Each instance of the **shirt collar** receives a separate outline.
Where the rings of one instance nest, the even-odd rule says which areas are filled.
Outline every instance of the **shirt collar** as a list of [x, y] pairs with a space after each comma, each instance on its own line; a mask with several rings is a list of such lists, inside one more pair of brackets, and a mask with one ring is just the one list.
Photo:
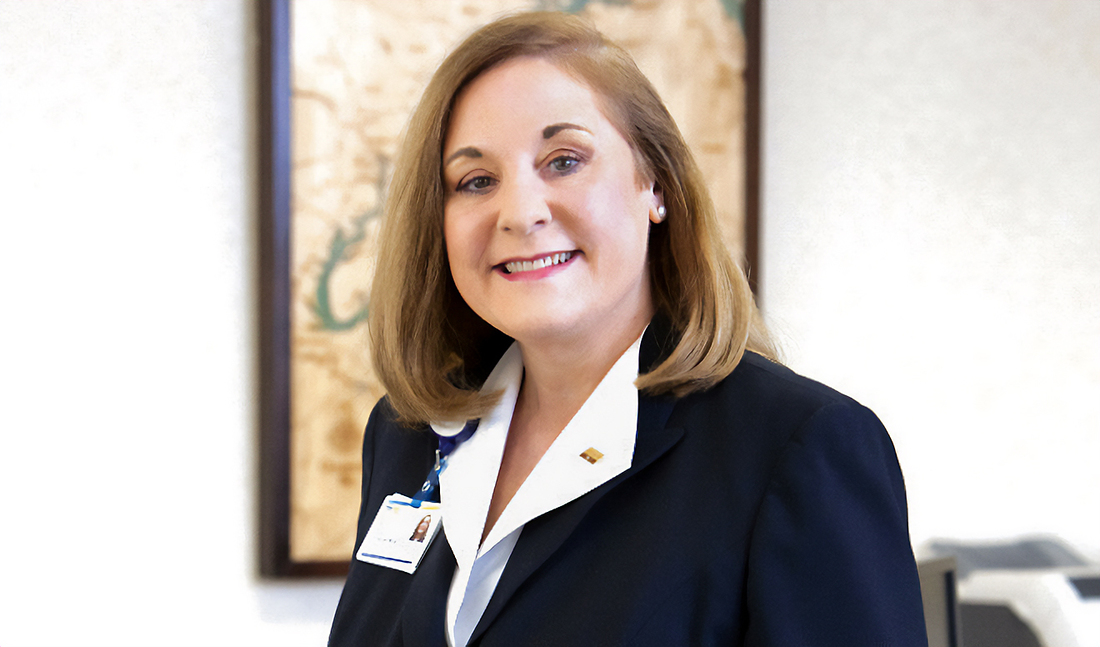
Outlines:
[[[472, 437], [455, 449], [441, 478], [441, 498], [444, 508], [444, 525], [448, 539], [460, 567], [469, 568], [479, 553], [483, 553], [530, 520], [572, 501], [629, 469], [633, 456], [637, 425], [638, 393], [634, 383], [638, 375], [640, 338], [623, 353], [544, 455], [505, 509], [483, 543], [481, 539], [523, 373], [522, 355], [517, 344], [513, 344], [499, 361], [482, 388], [482, 392], [501, 391], [502, 395], [493, 409], [482, 420]], [[431, 423], [434, 431], [450, 437], [462, 431], [463, 425]]]

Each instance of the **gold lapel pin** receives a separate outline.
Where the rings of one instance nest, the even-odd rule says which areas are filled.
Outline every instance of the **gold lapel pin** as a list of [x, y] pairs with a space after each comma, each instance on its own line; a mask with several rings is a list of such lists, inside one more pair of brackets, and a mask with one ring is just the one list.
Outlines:
[[589, 462], [589, 463], [594, 464], [602, 458], [604, 454], [594, 448], [590, 448], [581, 453], [580, 456]]

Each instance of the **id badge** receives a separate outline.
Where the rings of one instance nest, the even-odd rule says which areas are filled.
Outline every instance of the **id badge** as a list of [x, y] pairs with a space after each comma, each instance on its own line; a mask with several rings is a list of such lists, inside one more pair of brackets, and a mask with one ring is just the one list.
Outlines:
[[400, 494], [392, 494], [385, 499], [356, 554], [358, 560], [410, 573], [414, 572], [441, 526], [442, 510], [439, 503], [424, 501], [417, 507], [412, 506], [410, 498]]

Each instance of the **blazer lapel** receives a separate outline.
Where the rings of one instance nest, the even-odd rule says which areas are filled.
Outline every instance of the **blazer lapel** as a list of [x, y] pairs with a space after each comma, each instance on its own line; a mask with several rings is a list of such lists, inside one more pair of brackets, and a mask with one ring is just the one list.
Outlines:
[[669, 398], [655, 398], [639, 395], [638, 429], [633, 460], [628, 470], [587, 494], [526, 524], [510, 557], [487, 607], [471, 636], [470, 642], [474, 643], [494, 620], [520, 586], [564, 543], [593, 506], [607, 493], [642, 470], [674, 446], [684, 434], [680, 428], [664, 428], [676, 401]]

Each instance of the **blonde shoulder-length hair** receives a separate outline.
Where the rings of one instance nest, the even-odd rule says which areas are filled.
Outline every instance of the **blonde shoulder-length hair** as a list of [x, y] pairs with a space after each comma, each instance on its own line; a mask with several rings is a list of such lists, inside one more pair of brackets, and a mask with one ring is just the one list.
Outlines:
[[370, 327], [372, 360], [396, 413], [407, 423], [478, 418], [494, 403], [496, 394], [480, 394], [478, 389], [510, 340], [474, 314], [459, 294], [451, 276], [444, 242], [442, 148], [455, 98], [473, 78], [504, 61], [525, 55], [545, 59], [592, 87], [606, 115], [632, 147], [640, 173], [653, 180], [662, 193], [667, 213], [664, 222], [651, 227], [649, 238], [649, 279], [656, 311], [671, 325], [671, 341], [660, 363], [637, 378], [636, 387], [648, 393], [680, 396], [715, 385], [735, 368], [746, 349], [774, 356], [744, 273], [721, 239], [715, 210], [699, 170], [676, 125], [654, 88], [627, 53], [580, 18], [561, 13], [537, 12], [509, 16], [486, 25], [467, 38], [437, 69], [411, 118], [396, 162], [387, 200], [371, 297]]

